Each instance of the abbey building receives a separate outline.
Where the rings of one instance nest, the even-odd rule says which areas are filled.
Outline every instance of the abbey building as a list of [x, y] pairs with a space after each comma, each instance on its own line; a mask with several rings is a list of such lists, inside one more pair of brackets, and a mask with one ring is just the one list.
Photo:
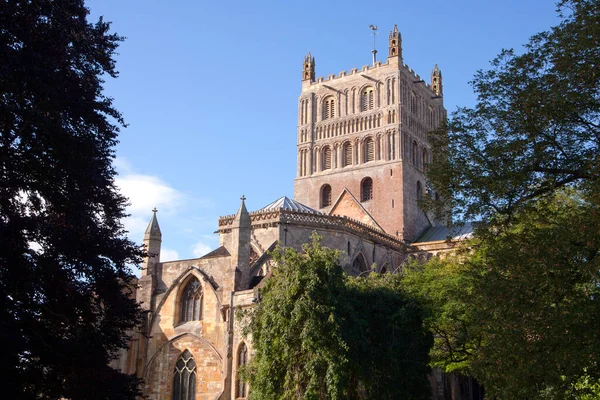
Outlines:
[[[432, 155], [426, 134], [444, 119], [442, 73], [435, 65], [426, 82], [403, 62], [401, 35], [395, 26], [389, 37], [387, 61], [323, 78], [315, 78], [315, 60], [309, 53], [302, 64], [302, 89], [298, 104], [298, 152], [294, 199], [283, 197], [257, 210], [248, 212], [243, 197], [236, 213], [218, 219], [219, 247], [201, 258], [159, 263], [162, 237], [155, 211], [145, 234], [144, 242], [148, 252], [135, 296], [147, 313], [144, 330], [136, 336], [115, 366], [144, 379], [143, 393], [151, 400], [174, 400], [245, 399], [251, 388], [237, 377], [237, 370], [252, 357], [252, 342], [242, 334], [234, 316], [236, 309], [254, 306], [259, 285], [275, 267], [267, 253], [278, 244], [300, 248], [315, 230], [323, 239], [323, 244], [341, 251], [340, 264], [351, 274], [368, 273], [372, 268], [381, 273], [398, 272], [408, 257], [428, 257], [439, 252], [450, 251], [460, 232], [453, 233], [438, 225], [417, 204], [427, 189], [425, 174]], [[439, 374], [431, 377], [434, 399], [442, 398], [447, 383]]]

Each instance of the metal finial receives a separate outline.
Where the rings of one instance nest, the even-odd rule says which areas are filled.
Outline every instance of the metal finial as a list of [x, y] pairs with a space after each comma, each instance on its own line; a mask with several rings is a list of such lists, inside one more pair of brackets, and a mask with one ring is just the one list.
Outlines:
[[373, 65], [375, 65], [376, 61], [376, 52], [377, 54], [376, 45], [376, 36], [378, 33], [378, 27], [374, 25], [371, 24], [369, 27], [372, 31], [373, 39], [373, 48], [372, 52], [373, 56]]
[[155, 206], [152, 210], [152, 211], [155, 215], [158, 211], [156, 207]]

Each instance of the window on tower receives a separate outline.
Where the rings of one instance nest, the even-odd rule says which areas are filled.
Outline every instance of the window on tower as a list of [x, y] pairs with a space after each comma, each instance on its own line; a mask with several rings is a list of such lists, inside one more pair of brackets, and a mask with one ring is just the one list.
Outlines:
[[371, 87], [366, 87], [361, 93], [361, 111], [373, 110], [374, 106], [374, 89]]
[[326, 184], [322, 186], [321, 191], [321, 208], [327, 207], [331, 205], [332, 201], [331, 192], [332, 194], [331, 186], [327, 184]]
[[427, 174], [427, 170], [429, 162], [429, 157], [427, 149], [424, 148], [423, 150], [422, 157], [423, 172]]
[[373, 199], [373, 183], [372, 178], [368, 177], [363, 179], [361, 183], [361, 201], [363, 202], [368, 201]]
[[323, 120], [333, 118], [335, 117], [335, 102], [334, 98], [330, 96], [330, 97], [325, 98], [324, 102], [323, 103]]
[[327, 146], [323, 148], [322, 153], [322, 170], [326, 170], [331, 169], [331, 147]]
[[352, 146], [350, 142], [345, 142], [343, 146], [343, 167], [347, 166], [352, 165]]
[[369, 137], [365, 139], [364, 144], [364, 162], [367, 162], [374, 161], [375, 157], [374, 156], [374, 143], [373, 138]]
[[418, 155], [417, 157], [418, 151], [418, 146], [416, 141], [413, 141], [412, 150], [412, 155], [411, 160], [413, 165], [416, 166], [417, 166], [418, 160]]

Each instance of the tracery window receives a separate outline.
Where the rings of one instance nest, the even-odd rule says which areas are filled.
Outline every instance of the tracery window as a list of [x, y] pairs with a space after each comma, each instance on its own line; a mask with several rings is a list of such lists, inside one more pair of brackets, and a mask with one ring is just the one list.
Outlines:
[[[248, 360], [248, 351], [247, 347], [244, 342], [240, 348], [238, 352], [238, 361], [237, 370], [239, 374], [240, 369], [246, 365]], [[236, 398], [247, 398], [247, 382], [241, 379], [238, 374], [237, 382], [237, 386], [236, 391], [237, 389]]]
[[362, 202], [372, 200], [373, 196], [373, 182], [371, 178], [367, 177], [368, 178], [364, 178], [361, 184], [361, 200]]
[[321, 193], [321, 208], [327, 207], [331, 205], [331, 186], [327, 184], [326, 184], [322, 186]]
[[202, 291], [201, 285], [197, 278], [194, 277], [188, 282], [183, 291], [181, 297], [180, 322], [184, 322], [196, 320], [200, 320], [202, 311], [201, 309]]
[[196, 386], [196, 365], [192, 355], [188, 350], [185, 350], [177, 361], [174, 369], [173, 380], [173, 393], [172, 400], [195, 400]]
[[352, 165], [352, 146], [350, 142], [345, 142], [343, 146], [343, 167], [347, 166]]
[[323, 148], [322, 153], [322, 170], [326, 170], [331, 169], [331, 148], [327, 146]]
[[374, 89], [371, 87], [366, 87], [361, 93], [361, 111], [373, 110], [374, 106]]
[[364, 140], [364, 162], [369, 162], [374, 160], [375, 159], [374, 154], [374, 144], [373, 139], [370, 137]]
[[335, 101], [333, 97], [329, 97], [324, 100], [323, 105], [323, 120], [333, 118], [335, 117]]

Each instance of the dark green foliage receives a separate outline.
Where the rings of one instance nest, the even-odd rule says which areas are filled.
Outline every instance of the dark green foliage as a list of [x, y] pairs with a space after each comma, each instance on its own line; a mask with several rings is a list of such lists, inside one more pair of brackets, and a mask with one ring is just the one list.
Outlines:
[[521, 398], [564, 398], [565, 392], [583, 376], [600, 379], [600, 304], [600, 236], [598, 232], [599, 208], [586, 202], [571, 192], [558, 194], [554, 199], [542, 200], [515, 215], [513, 225], [499, 234], [481, 238], [475, 256], [470, 261], [472, 272], [480, 272], [473, 291], [473, 306], [477, 330], [484, 339], [484, 345], [479, 348], [471, 364], [476, 377], [485, 385], [488, 391], [502, 399]]
[[102, 94], [102, 76], [117, 77], [113, 57], [121, 38], [109, 32], [109, 25], [101, 20], [94, 24], [87, 22], [88, 11], [81, 0], [34, 1], [4, 0], [0, 2], [0, 207], [0, 338], [3, 348], [0, 366], [4, 397], [23, 399], [134, 399], [138, 381], [109, 368], [108, 364], [117, 349], [127, 346], [125, 332], [135, 327], [140, 315], [138, 305], [130, 298], [132, 279], [128, 264], [139, 262], [140, 250], [125, 238], [120, 219], [124, 217], [125, 199], [117, 193], [114, 182], [115, 171], [111, 165], [119, 127], [124, 125], [121, 116], [112, 106], [112, 100]]
[[495, 219], [510, 215], [528, 202], [567, 186], [582, 188], [598, 184], [600, 161], [600, 75], [598, 71], [600, 64], [600, 3], [596, 0], [570, 0], [559, 3], [565, 14], [564, 20], [556, 27], [536, 35], [530, 41], [523, 54], [518, 55], [512, 50], [505, 50], [493, 61], [490, 71], [478, 71], [472, 84], [479, 99], [475, 108], [462, 108], [453, 114], [448, 124], [430, 137], [434, 146], [434, 162], [430, 169], [429, 178], [443, 198], [452, 200], [453, 211], [466, 217], [481, 216]]
[[[428, 322], [432, 328], [443, 327], [443, 333], [449, 333], [449, 346], [440, 348], [441, 336], [437, 336], [432, 359], [447, 368], [453, 368], [457, 348], [465, 355], [463, 367], [486, 386], [487, 393], [499, 399], [576, 398], [592, 394], [600, 377], [598, 369], [600, 314], [599, 295], [600, 199], [600, 3], [596, 0], [565, 0], [557, 4], [563, 20], [558, 26], [534, 36], [521, 55], [506, 49], [492, 63], [491, 70], [478, 72], [472, 84], [479, 98], [476, 107], [458, 109], [447, 124], [431, 135], [435, 161], [430, 168], [429, 177], [442, 198], [452, 202], [447, 209], [437, 204], [437, 210], [452, 210], [459, 218], [484, 220], [469, 250], [457, 258], [433, 262], [407, 276], [407, 285], [424, 300], [430, 311]], [[437, 276], [449, 284], [442, 289], [445, 298], [439, 296]]]
[[347, 278], [338, 263], [338, 255], [335, 251], [322, 247], [315, 235], [311, 244], [305, 246], [302, 253], [289, 248], [276, 250], [273, 256], [278, 266], [262, 290], [259, 305], [244, 315], [247, 322], [246, 333], [251, 335], [255, 352], [245, 375], [250, 381], [251, 390], [250, 398], [254, 400], [281, 399], [429, 399], [427, 356], [432, 338], [424, 331], [420, 308], [402, 292], [398, 277], [374, 275], [360, 278]]

